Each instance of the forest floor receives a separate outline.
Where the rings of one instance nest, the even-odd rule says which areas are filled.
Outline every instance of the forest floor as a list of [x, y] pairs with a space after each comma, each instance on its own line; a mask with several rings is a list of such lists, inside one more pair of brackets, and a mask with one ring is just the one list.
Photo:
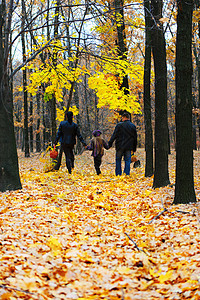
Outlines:
[[42, 299], [116, 300], [161, 299], [200, 299], [200, 151], [194, 151], [194, 169], [196, 194], [198, 202], [194, 204], [172, 206], [174, 195], [175, 169], [175, 155], [174, 151], [169, 157], [169, 164], [171, 185], [163, 188], [152, 189], [153, 178], [144, 178], [144, 150], [140, 149], [136, 153], [142, 164], [140, 168], [134, 169], [131, 165], [131, 176], [114, 177], [114, 150], [108, 150], [103, 158], [102, 175], [95, 175], [91, 153], [84, 151], [82, 155], [76, 157], [75, 168], [71, 176], [67, 173], [64, 161], [60, 171], [52, 172], [43, 172], [49, 159], [35, 153], [29, 158], [25, 158], [19, 153], [20, 174], [23, 190], [0, 193], [0, 299]]

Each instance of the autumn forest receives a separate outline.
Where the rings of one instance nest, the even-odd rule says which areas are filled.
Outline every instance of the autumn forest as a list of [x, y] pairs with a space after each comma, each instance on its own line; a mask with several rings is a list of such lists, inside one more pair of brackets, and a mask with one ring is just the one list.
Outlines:
[[[44, 299], [111, 300], [200, 299], [200, 203], [200, 2], [196, 0], [105, 0], [67, 0], [15, 0], [0, 0], [0, 204], [0, 299]], [[78, 138], [73, 150], [75, 160], [71, 174], [68, 168], [62, 146], [59, 142], [54, 146], [59, 156], [51, 158], [50, 153], [53, 149], [60, 122], [67, 119], [68, 111], [72, 113], [85, 143], [89, 145], [95, 130], [99, 130], [103, 139], [108, 142], [125, 112], [137, 129], [137, 149], [133, 157], [138, 164], [131, 162], [129, 175], [125, 172], [116, 177], [117, 159], [114, 145], [104, 150], [100, 174], [96, 175], [94, 162], [89, 148]], [[122, 163], [122, 171], [126, 166], [126, 159]]]

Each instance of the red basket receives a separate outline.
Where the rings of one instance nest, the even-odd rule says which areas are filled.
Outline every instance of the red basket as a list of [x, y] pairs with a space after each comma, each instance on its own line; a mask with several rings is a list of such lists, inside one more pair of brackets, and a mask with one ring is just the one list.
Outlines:
[[58, 153], [55, 148], [55, 147], [54, 145], [54, 149], [50, 151], [50, 158], [54, 159], [57, 158], [58, 154]]

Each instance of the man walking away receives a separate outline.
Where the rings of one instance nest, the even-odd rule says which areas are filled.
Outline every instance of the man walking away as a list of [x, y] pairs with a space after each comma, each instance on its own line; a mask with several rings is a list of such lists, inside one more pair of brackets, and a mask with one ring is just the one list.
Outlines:
[[114, 141], [115, 141], [116, 154], [116, 167], [115, 172], [116, 176], [121, 175], [122, 175], [122, 171], [121, 164], [122, 157], [124, 157], [125, 163], [124, 172], [126, 175], [130, 175], [131, 153], [131, 151], [135, 152], [136, 151], [137, 143], [137, 135], [136, 126], [130, 121], [130, 117], [129, 113], [125, 112], [122, 115], [122, 122], [119, 122], [116, 126], [111, 138], [109, 142], [108, 141], [109, 148], [111, 147]]
[[87, 145], [83, 139], [77, 124], [73, 122], [73, 113], [70, 111], [68, 111], [66, 117], [67, 115], [67, 121], [62, 121], [59, 126], [54, 145], [55, 144], [56, 145], [60, 139], [61, 145], [65, 154], [66, 160], [66, 165], [69, 173], [71, 174], [72, 167], [73, 169], [74, 167], [74, 155], [73, 150], [76, 143], [76, 136], [78, 137], [81, 142], [85, 147], [85, 149]]

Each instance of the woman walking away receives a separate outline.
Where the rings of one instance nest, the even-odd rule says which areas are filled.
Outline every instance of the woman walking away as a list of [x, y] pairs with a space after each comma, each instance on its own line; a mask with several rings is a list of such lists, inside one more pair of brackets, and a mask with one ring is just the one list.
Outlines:
[[80, 132], [79, 128], [77, 124], [73, 122], [73, 113], [69, 110], [66, 115], [67, 119], [67, 121], [62, 121], [59, 126], [59, 127], [54, 144], [56, 147], [56, 145], [60, 139], [61, 145], [65, 154], [66, 160], [66, 166], [68, 170], [69, 174], [71, 174], [72, 170], [74, 167], [74, 156], [73, 152], [74, 146], [76, 143], [76, 137], [78, 137], [81, 142], [85, 147], [85, 149], [87, 144], [86, 144]]
[[91, 139], [90, 143], [87, 147], [86, 149], [88, 150], [92, 150], [92, 155], [94, 158], [94, 165], [97, 175], [101, 174], [100, 165], [101, 167], [102, 157], [104, 153], [104, 148], [108, 150], [108, 148], [109, 148], [107, 144], [103, 138], [101, 138], [101, 134], [102, 134], [100, 130], [96, 130], [91, 134], [93, 134], [93, 138]]

